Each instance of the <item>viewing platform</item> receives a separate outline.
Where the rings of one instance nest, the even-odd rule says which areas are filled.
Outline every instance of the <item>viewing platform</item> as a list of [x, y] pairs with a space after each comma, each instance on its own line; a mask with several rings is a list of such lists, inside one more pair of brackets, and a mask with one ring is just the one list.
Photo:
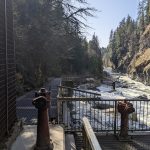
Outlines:
[[[55, 125], [50, 126], [50, 134], [56, 135], [56, 142], [54, 141], [55, 137], [51, 138], [54, 143], [61, 143], [61, 149], [70, 150], [150, 150], [150, 126], [149, 122], [150, 118], [150, 101], [146, 99], [128, 99], [127, 101], [133, 105], [134, 109], [133, 113], [129, 114], [128, 127], [128, 135], [129, 139], [125, 140], [119, 139], [118, 136], [121, 130], [121, 114], [119, 113], [118, 106], [119, 102], [124, 102], [124, 99], [102, 99], [101, 94], [75, 88], [63, 86], [58, 81], [58, 86], [52, 82], [57, 90], [57, 96], [56, 94], [56, 90], [50, 90], [55, 92], [50, 94], [56, 97], [52, 100], [57, 100], [55, 103], [56, 118], [55, 119]], [[23, 119], [24, 117], [24, 124], [31, 125], [32, 129], [36, 130], [36, 116], [32, 114], [33, 110], [28, 108], [30, 103], [26, 103], [33, 99], [33, 94], [29, 93], [26, 97], [17, 101], [17, 108], [18, 118]], [[32, 133], [33, 140], [29, 140], [23, 137], [22, 136], [23, 140], [28, 141], [33, 144], [35, 144], [35, 137]], [[59, 128], [55, 128], [55, 126], [61, 128], [61, 130], [56, 130]], [[61, 133], [55, 134], [55, 131]], [[25, 133], [23, 133], [19, 136], [21, 136]], [[20, 109], [23, 107], [25, 109]], [[28, 129], [29, 132], [32, 131]]]
[[[23, 127], [23, 131], [21, 133], [17, 138], [16, 140], [13, 144], [11, 150], [33, 150], [35, 146], [36, 142], [37, 130], [37, 126], [35, 125], [27, 125]], [[65, 142], [64, 131], [62, 127], [58, 125], [51, 125], [49, 126], [50, 130], [50, 138], [53, 143], [54, 148], [52, 149], [57, 150], [65, 150]]]
[[97, 135], [97, 138], [102, 148], [102, 150], [149, 150], [150, 148], [150, 135], [140, 135], [140, 132], [139, 135], [133, 135], [131, 140], [129, 141], [120, 141], [113, 135]]

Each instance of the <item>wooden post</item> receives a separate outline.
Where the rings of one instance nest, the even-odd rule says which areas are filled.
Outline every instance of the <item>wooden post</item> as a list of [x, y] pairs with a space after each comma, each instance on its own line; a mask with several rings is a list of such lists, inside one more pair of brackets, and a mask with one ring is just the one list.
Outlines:
[[120, 135], [118, 135], [124, 139], [127, 139], [128, 137], [128, 116], [129, 114], [134, 112], [136, 110], [133, 108], [133, 104], [128, 102], [126, 100], [122, 102], [118, 102], [118, 112], [121, 113], [121, 126]]

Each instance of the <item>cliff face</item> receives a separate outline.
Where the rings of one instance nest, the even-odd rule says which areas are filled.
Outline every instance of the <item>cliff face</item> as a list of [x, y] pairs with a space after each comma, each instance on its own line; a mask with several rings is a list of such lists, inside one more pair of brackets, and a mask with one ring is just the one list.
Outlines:
[[140, 38], [140, 46], [139, 49], [140, 47], [140, 51], [142, 51], [147, 48], [150, 48], [150, 24], [149, 24], [143, 34]]
[[147, 84], [150, 85], [150, 24], [146, 29], [142, 36], [141, 35], [140, 42], [139, 53], [136, 54], [132, 60], [129, 66], [128, 67], [128, 73], [132, 76], [130, 77], [137, 78], [141, 81], [142, 81]]

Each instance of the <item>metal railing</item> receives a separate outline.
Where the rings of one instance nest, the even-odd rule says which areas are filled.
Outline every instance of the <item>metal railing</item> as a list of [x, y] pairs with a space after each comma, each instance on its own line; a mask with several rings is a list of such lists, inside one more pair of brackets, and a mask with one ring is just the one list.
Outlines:
[[99, 143], [91, 126], [88, 119], [85, 117], [83, 119], [83, 133], [82, 131], [83, 135], [83, 141], [84, 149], [87, 150], [102, 150], [100, 145], [99, 144]]
[[[85, 91], [77, 89], [75, 89], [67, 87], [59, 87], [58, 104], [58, 123], [63, 123], [65, 126], [65, 130], [68, 131], [82, 131], [82, 119], [83, 117], [87, 117], [95, 133], [96, 132], [114, 132], [115, 135], [119, 131], [120, 131], [121, 120], [121, 116], [117, 109], [117, 107], [118, 101], [123, 101], [123, 99], [117, 100], [115, 99], [102, 99], [100, 94]], [[150, 101], [148, 100], [132, 99], [128, 99], [129, 102], [132, 103], [134, 108], [135, 108], [135, 112], [129, 115], [129, 124], [128, 128], [130, 132], [139, 131], [150, 131]]]

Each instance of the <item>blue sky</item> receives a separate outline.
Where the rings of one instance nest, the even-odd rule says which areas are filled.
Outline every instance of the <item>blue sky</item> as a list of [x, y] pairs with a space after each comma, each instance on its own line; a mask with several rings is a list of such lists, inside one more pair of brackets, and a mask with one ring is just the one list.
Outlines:
[[105, 47], [108, 45], [109, 37], [111, 29], [115, 30], [121, 20], [129, 14], [133, 19], [136, 19], [137, 17], [137, 11], [139, 0], [88, 0], [88, 4], [89, 3], [91, 7], [94, 7], [100, 11], [95, 13], [95, 17], [93, 18], [88, 18], [87, 21], [88, 25], [95, 29], [91, 29], [87, 28], [86, 31], [90, 34], [87, 34], [88, 39], [90, 39], [94, 32], [98, 36], [100, 44], [101, 47]]

